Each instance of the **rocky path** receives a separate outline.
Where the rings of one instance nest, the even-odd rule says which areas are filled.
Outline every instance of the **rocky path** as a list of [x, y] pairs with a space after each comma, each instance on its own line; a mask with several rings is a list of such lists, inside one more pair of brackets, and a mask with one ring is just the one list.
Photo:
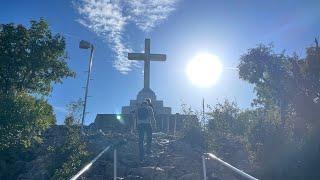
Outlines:
[[[117, 147], [118, 161], [117, 173], [118, 179], [122, 179], [135, 180], [139, 179], [154, 180], [196, 180], [203, 179], [202, 168], [202, 161], [201, 157], [204, 150], [204, 139], [201, 133], [191, 131], [182, 138], [175, 138], [164, 133], [153, 133], [152, 152], [141, 164], [138, 155], [138, 140], [137, 135], [129, 132], [121, 132], [109, 131], [109, 133], [104, 133], [100, 130], [94, 130], [85, 135], [83, 140], [87, 143], [88, 151], [93, 155], [92, 159], [108, 146], [114, 144], [122, 144]], [[62, 146], [65, 128], [57, 127], [52, 132], [48, 132], [48, 136], [46, 141], [40, 149], [38, 157], [34, 160], [27, 163], [27, 172], [20, 175], [19, 179], [50, 179], [46, 170], [45, 161], [47, 154], [46, 148], [52, 143], [56, 146]], [[227, 137], [214, 139], [219, 144], [227, 144], [226, 148], [215, 148], [216, 154], [220, 155], [233, 165], [250, 173], [248, 163], [248, 159], [249, 155], [245, 153], [237, 142]], [[104, 180], [113, 179], [113, 149], [110, 149], [97, 160], [88, 171], [83, 174], [79, 179], [92, 180]], [[242, 179], [233, 176], [231, 172], [225, 169], [220, 165], [211, 160], [206, 161], [207, 171], [207, 180], [216, 179], [227, 180]], [[234, 155], [228, 159], [228, 154]], [[231, 147], [237, 147], [232, 149]]]
[[[134, 134], [125, 138], [126, 143], [117, 149], [118, 153], [118, 175], [119, 179], [127, 179], [131, 180], [142, 179], [165, 180], [171, 180], [175, 179], [180, 180], [194, 180], [201, 179], [202, 166], [201, 161], [201, 152], [192, 147], [187, 143], [176, 140], [171, 136], [161, 133], [153, 133], [152, 153], [142, 162], [139, 163], [137, 138]], [[82, 179], [92, 179], [96, 180], [103, 179], [112, 179], [113, 175], [113, 151], [110, 151], [97, 161], [85, 175]]]
[[[136, 135], [128, 133], [128, 134], [119, 133], [117, 134], [104, 134], [104, 139], [99, 136], [96, 138], [90, 137], [89, 147], [93, 148], [89, 152], [96, 152], [97, 155], [107, 144], [118, 143], [112, 141], [125, 141], [122, 145], [117, 148], [118, 155], [117, 168], [117, 172], [118, 179], [136, 180], [140, 179], [151, 180], [198, 180], [203, 179], [202, 158], [203, 152], [201, 138], [194, 138], [199, 137], [196, 133], [179, 139], [173, 137], [164, 133], [154, 133], [152, 143], [152, 151], [151, 155], [147, 156], [143, 162], [139, 162], [138, 149], [138, 140]], [[91, 167], [89, 171], [84, 174], [80, 179], [93, 180], [106, 180], [113, 179], [113, 150], [111, 150], [106, 153]], [[232, 180], [241, 179], [240, 177], [236, 177], [230, 170], [225, 168], [213, 161], [206, 160], [207, 180]], [[242, 168], [242, 166], [237, 167]]]

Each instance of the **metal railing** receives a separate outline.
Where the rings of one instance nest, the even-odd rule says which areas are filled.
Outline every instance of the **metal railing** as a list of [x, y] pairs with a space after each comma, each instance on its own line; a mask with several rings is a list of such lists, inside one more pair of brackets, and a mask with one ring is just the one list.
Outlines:
[[114, 149], [114, 174], [113, 172], [114, 175], [113, 180], [116, 180], [117, 178], [117, 149]]
[[123, 142], [119, 142], [116, 144], [107, 146], [104, 150], [99, 153], [96, 157], [81, 169], [77, 174], [73, 176], [70, 180], [76, 180], [91, 168], [91, 167], [101, 156], [112, 148], [113, 148], [114, 152], [113, 153], [114, 157], [113, 162], [113, 179], [116, 180], [117, 178], [117, 148], [120, 144], [121, 146]]
[[[207, 174], [206, 159], [209, 159], [217, 161], [219, 163], [225, 167], [231, 170], [236, 174], [246, 179], [253, 180], [258, 180], [258, 179], [233, 166], [214, 155], [215, 154], [209, 153], [204, 153], [202, 156], [202, 162], [203, 176], [204, 180], [207, 180]], [[113, 153], [114, 157], [113, 158], [114, 162], [113, 163], [113, 180], [116, 180], [117, 178], [117, 147], [123, 144], [124, 143], [123, 141], [115, 144], [111, 145], [108, 146], [104, 149], [91, 161], [80, 170], [77, 174], [73, 176], [70, 180], [76, 180], [91, 168], [91, 167], [101, 156], [112, 148], [113, 148], [114, 152]]]
[[206, 160], [205, 155], [202, 155], [202, 162], [203, 170], [203, 174], [204, 180], [206, 180], [207, 179], [206, 174], [206, 167], [205, 158]]
[[258, 180], [258, 179], [252, 176], [237, 168], [222, 160], [214, 155], [215, 154], [209, 153], [205, 153], [202, 157], [203, 170], [203, 174], [204, 180], [208, 179], [206, 177], [206, 165], [205, 160], [206, 158], [204, 157], [207, 157], [218, 162], [224, 166], [225, 167], [231, 170], [235, 173], [239, 175], [244, 178], [251, 180]]
[[111, 145], [108, 146], [102, 151], [91, 161], [80, 170], [77, 174], [73, 176], [70, 180], [75, 180], [85, 173], [87, 171], [88, 171], [93, 164], [106, 152], [111, 148]]

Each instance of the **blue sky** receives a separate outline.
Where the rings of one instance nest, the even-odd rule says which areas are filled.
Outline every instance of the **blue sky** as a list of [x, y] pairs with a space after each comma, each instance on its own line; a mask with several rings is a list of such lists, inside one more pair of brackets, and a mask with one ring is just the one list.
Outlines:
[[78, 44], [81, 39], [87, 40], [93, 43], [97, 49], [94, 56], [93, 72], [89, 92], [87, 124], [93, 121], [97, 113], [119, 113], [122, 106], [129, 104], [129, 100], [135, 98], [138, 92], [143, 86], [142, 64], [128, 64], [123, 58], [127, 51], [142, 52], [145, 38], [151, 38], [151, 53], [167, 53], [167, 62], [151, 62], [151, 87], [156, 93], [158, 99], [164, 100], [164, 104], [173, 108], [174, 113], [179, 111], [181, 103], [186, 103], [198, 110], [201, 106], [201, 100], [203, 96], [208, 104], [214, 104], [227, 98], [235, 101], [243, 108], [248, 108], [254, 95], [252, 86], [238, 78], [237, 71], [233, 70], [223, 70], [221, 78], [216, 85], [205, 89], [197, 87], [191, 84], [186, 75], [185, 70], [188, 62], [199, 52], [206, 52], [218, 55], [224, 67], [236, 67], [239, 62], [239, 57], [249, 49], [260, 43], [273, 43], [279, 52], [285, 49], [288, 54], [294, 52], [303, 57], [305, 47], [311, 45], [315, 37], [320, 36], [320, 1], [229, 1], [201, 0], [197, 1], [189, 0], [164, 0], [146, 1], [142, 4], [140, 0], [124, 1], [111, 0], [111, 5], [101, 0], [92, 1], [38, 0], [19, 1], [15, 0], [1, 0], [0, 13], [0, 23], [13, 23], [29, 25], [29, 20], [36, 20], [43, 17], [48, 21], [53, 32], [60, 33], [66, 37], [69, 58], [68, 63], [77, 74], [75, 79], [65, 79], [62, 84], [57, 84], [49, 98], [49, 102], [54, 106], [58, 121], [61, 124], [66, 113], [66, 105], [70, 102], [83, 97], [87, 66], [88, 64], [89, 51], [79, 49]]

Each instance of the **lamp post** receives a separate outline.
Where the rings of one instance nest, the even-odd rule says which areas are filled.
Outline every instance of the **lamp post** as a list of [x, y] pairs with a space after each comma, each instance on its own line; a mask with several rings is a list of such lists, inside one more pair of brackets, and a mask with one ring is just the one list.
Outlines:
[[205, 119], [206, 121], [205, 116], [205, 106], [204, 97], [202, 100], [202, 125], [204, 130], [205, 126]]
[[93, 57], [94, 47], [91, 43], [87, 42], [88, 41], [81, 40], [79, 44], [79, 48], [82, 49], [87, 49], [91, 48], [91, 52], [90, 55], [88, 71], [86, 85], [85, 89], [85, 93], [83, 109], [81, 124], [81, 131], [83, 134], [84, 127], [83, 129], [84, 123], [84, 122], [86, 111], [86, 107], [88, 94], [88, 90], [90, 78], [92, 66]]

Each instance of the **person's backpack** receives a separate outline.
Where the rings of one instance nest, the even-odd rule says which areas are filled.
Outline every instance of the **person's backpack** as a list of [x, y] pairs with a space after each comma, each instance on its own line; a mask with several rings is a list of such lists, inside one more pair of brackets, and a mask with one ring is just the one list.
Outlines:
[[146, 120], [147, 120], [148, 116], [148, 111], [147, 107], [140, 107], [138, 110], [137, 115], [138, 113], [138, 120], [143, 120], [141, 121]]

